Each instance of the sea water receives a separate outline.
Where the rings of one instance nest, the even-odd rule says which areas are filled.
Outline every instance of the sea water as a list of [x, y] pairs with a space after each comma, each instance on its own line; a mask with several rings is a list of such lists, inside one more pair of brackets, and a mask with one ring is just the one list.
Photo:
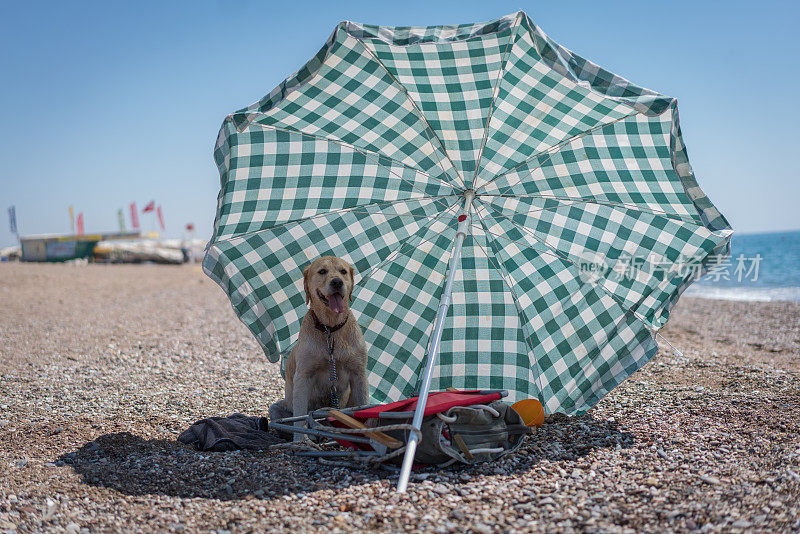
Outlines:
[[789, 301], [800, 302], [800, 231], [735, 235], [732, 239], [732, 248], [730, 257], [719, 261], [708, 273], [693, 284], [685, 293], [686, 295], [731, 300], [754, 301]]

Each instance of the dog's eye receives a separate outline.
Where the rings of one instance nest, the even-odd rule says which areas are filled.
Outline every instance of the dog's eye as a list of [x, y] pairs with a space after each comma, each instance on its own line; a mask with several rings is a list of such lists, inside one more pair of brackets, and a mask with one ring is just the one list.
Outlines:
[[346, 275], [346, 271], [345, 269], [341, 269], [340, 272], [340, 273], [344, 275], [345, 273]]
[[327, 269], [321, 269], [319, 272], [319, 274], [323, 275], [327, 274]]

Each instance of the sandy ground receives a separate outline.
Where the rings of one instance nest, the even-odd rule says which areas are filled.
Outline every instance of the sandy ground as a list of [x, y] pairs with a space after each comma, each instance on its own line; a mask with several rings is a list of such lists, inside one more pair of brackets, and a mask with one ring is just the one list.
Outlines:
[[244, 327], [236, 319], [223, 293], [195, 267], [0, 264], [0, 531], [86, 531], [251, 532], [267, 530], [498, 532], [537, 531], [800, 531], [800, 304], [782, 303], [750, 304], [682, 298], [663, 334], [684, 351], [682, 357], [665, 350], [583, 417], [554, 417], [515, 454], [492, 464], [420, 474], [406, 496], [392, 493], [396, 476], [387, 472], [324, 466], [280, 452], [199, 453], [176, 442], [177, 434], [198, 418], [235, 412], [260, 415], [283, 390], [277, 367], [267, 363]]

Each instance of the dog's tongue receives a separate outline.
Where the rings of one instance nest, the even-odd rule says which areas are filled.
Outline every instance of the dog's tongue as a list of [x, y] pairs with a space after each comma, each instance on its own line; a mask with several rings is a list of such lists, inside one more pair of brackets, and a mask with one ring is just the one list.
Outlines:
[[338, 294], [333, 294], [328, 297], [329, 308], [333, 311], [338, 314], [344, 312], [345, 308], [343, 299], [342, 295]]

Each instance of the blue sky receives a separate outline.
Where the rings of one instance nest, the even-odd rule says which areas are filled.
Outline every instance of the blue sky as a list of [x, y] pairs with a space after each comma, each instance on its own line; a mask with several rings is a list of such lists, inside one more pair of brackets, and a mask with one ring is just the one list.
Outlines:
[[117, 211], [135, 200], [140, 207], [153, 198], [164, 207], [168, 236], [179, 236], [186, 222], [194, 222], [199, 237], [208, 238], [213, 223], [219, 180], [211, 155], [217, 132], [225, 115], [260, 98], [311, 58], [341, 19], [386, 25], [430, 25], [485, 21], [523, 9], [555, 40], [633, 82], [678, 98], [683, 131], [692, 164], [702, 187], [739, 232], [800, 229], [800, 161], [794, 129], [800, 122], [797, 89], [800, 79], [800, 39], [796, 38], [800, 9], [794, 2], [687, 2], [442, 2], [268, 2], [220, 0], [205, 2], [3, 2], [0, 23], [0, 209], [0, 247], [15, 243], [4, 214], [8, 205], [15, 204], [22, 234], [69, 231], [68, 205], [84, 213], [87, 232], [117, 229]]

